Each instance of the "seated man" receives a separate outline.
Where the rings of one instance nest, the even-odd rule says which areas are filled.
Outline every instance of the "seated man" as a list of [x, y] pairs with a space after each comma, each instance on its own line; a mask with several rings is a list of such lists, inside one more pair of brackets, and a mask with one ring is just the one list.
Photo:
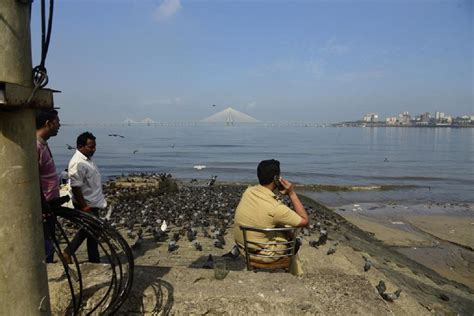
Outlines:
[[[242, 249], [244, 248], [243, 233], [238, 226], [243, 225], [259, 228], [271, 228], [288, 226], [295, 227], [303, 227], [309, 224], [308, 214], [299, 199], [295, 191], [294, 185], [280, 177], [280, 165], [279, 161], [273, 159], [261, 161], [258, 166], [257, 173], [260, 185], [249, 187], [244, 193], [236, 210], [234, 222], [234, 237], [238, 246]], [[286, 240], [286, 236], [279, 234], [273, 234], [271, 235], [248, 231], [248, 239], [258, 242], [265, 242]], [[273, 192], [277, 188], [283, 194], [288, 195], [294, 208], [294, 211], [281, 202]], [[303, 274], [299, 263], [297, 259], [293, 267], [292, 274]], [[276, 249], [272, 249], [269, 244], [267, 254], [275, 253]]]

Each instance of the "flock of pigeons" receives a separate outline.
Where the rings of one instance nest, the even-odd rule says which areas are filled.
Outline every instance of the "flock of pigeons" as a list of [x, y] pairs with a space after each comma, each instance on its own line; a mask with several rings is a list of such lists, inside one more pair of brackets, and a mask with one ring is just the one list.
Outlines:
[[[109, 212], [107, 220], [114, 226], [121, 230], [125, 230], [128, 238], [132, 241], [132, 249], [136, 250], [140, 248], [145, 238], [150, 238], [158, 243], [167, 243], [167, 250], [171, 253], [179, 249], [178, 241], [183, 240], [189, 241], [196, 251], [203, 251], [202, 240], [209, 239], [215, 248], [223, 249], [226, 244], [224, 237], [228, 232], [233, 223], [235, 209], [243, 192], [244, 188], [225, 186], [214, 186], [217, 176], [213, 176], [206, 185], [181, 185], [178, 189], [170, 174], [138, 174], [123, 178], [121, 181], [134, 182], [137, 177], [143, 182], [158, 182], [160, 186], [146, 185], [117, 186], [113, 181], [106, 184], [104, 189], [111, 208], [114, 212]], [[338, 229], [337, 224], [331, 223], [310, 206], [307, 210], [314, 224], [302, 229], [302, 236], [297, 237], [301, 240], [306, 237], [310, 246], [316, 248], [329, 242], [328, 226], [335, 225], [334, 229]], [[377, 289], [383, 300], [392, 301], [400, 296], [401, 290], [387, 294], [384, 281], [380, 281]], [[229, 253], [223, 256], [234, 258], [239, 257], [239, 249], [234, 244]], [[213, 268], [214, 258], [210, 254], [202, 268]], [[326, 255], [333, 255], [337, 250], [338, 242], [334, 242], [328, 249]], [[364, 271], [368, 272], [373, 264], [371, 260], [364, 256]], [[284, 197], [282, 202], [290, 204], [288, 200]], [[317, 236], [316, 240], [310, 237]]]

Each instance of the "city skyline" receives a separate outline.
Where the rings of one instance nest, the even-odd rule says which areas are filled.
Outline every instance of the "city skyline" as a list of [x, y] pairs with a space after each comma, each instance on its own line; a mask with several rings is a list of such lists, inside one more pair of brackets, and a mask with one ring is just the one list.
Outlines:
[[[473, 69], [473, 3], [469, 1], [310, 1], [185, 1], [175, 0], [153, 1], [124, 0], [115, 2], [94, 0], [71, 0], [56, 3], [51, 43], [46, 64], [50, 81], [48, 87], [63, 91], [54, 97], [63, 122], [119, 122], [128, 117], [151, 118], [157, 121], [200, 120], [230, 106], [260, 120], [275, 121], [298, 121], [337, 122], [359, 118], [362, 113], [376, 112], [385, 117], [405, 111], [415, 113], [443, 111], [456, 116], [474, 114]], [[36, 66], [39, 58], [39, 5], [34, 2], [32, 20], [33, 59]]]
[[[237, 123], [289, 123], [294, 122], [309, 123], [313, 123], [317, 125], [325, 125], [336, 124], [347, 122], [361, 122], [380, 123], [392, 121], [392, 123], [397, 122], [402, 122], [398, 118], [405, 118], [405, 123], [420, 121], [427, 122], [431, 119], [438, 121], [438, 123], [445, 121], [467, 120], [472, 126], [474, 123], [474, 114], [454, 115], [450, 115], [452, 113], [435, 111], [435, 112], [410, 113], [409, 111], [405, 111], [385, 117], [380, 116], [374, 112], [361, 114], [359, 118], [350, 119], [337, 122], [328, 122], [305, 120], [283, 120], [279, 121], [261, 120], [248, 116], [246, 113], [238, 111], [230, 107], [226, 109], [213, 113], [208, 117], [194, 120], [178, 120], [158, 121], [153, 119], [148, 116], [144, 118], [134, 118], [128, 117], [119, 122], [108, 122], [108, 124], [156, 124], [179, 123], [225, 123], [229, 121], [229, 117], [233, 115], [238, 115], [234, 121]], [[73, 125], [76, 123], [65, 122], [66, 125]], [[85, 122], [80, 122], [77, 124], [82, 124]]]

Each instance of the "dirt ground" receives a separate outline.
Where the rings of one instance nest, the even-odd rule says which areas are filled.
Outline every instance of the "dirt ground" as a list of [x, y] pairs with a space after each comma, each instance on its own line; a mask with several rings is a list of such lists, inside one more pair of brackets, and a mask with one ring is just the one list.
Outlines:
[[[213, 270], [202, 268], [210, 254], [217, 259], [230, 250], [233, 244], [231, 228], [225, 237], [226, 245], [224, 249], [216, 249], [210, 240], [203, 242], [203, 251], [196, 251], [189, 241], [181, 239], [178, 243], [179, 249], [169, 254], [166, 243], [156, 243], [151, 236], [145, 235], [143, 244], [134, 251], [135, 267], [133, 287], [128, 299], [119, 311], [119, 315], [179, 315], [196, 314], [225, 315], [258, 314], [293, 315], [345, 315], [350, 314], [373, 315], [427, 315], [431, 314], [448, 315], [474, 315], [474, 291], [465, 285], [447, 279], [430, 269], [412, 260], [345, 220], [339, 215], [309, 199], [303, 199], [304, 204], [317, 210], [314, 221], [319, 221], [329, 228], [329, 242], [316, 249], [307, 243], [311, 240], [318, 239], [317, 235], [304, 236], [300, 256], [305, 274], [301, 276], [294, 276], [285, 272], [247, 271], [243, 259], [225, 259], [229, 273], [223, 280], [215, 279]], [[52, 310], [54, 315], [65, 315], [70, 305], [70, 294], [66, 280], [58, 278], [62, 273], [62, 265], [58, 263], [48, 266]], [[107, 284], [109, 272], [106, 264], [91, 264], [84, 262], [81, 266], [87, 291], [84, 313], [98, 297], [97, 293]], [[402, 289], [401, 297], [393, 302], [384, 301], [375, 288], [381, 279], [386, 283], [388, 292]], [[371, 270], [364, 272], [364, 255], [373, 262]], [[338, 241], [337, 252], [327, 256], [327, 250]], [[77, 253], [80, 259], [85, 260], [83, 249]]]

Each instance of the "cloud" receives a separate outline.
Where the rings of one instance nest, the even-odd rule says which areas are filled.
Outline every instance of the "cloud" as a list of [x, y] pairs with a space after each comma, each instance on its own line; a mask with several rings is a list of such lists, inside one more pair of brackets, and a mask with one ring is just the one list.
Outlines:
[[146, 107], [160, 105], [178, 105], [182, 104], [183, 100], [183, 98], [179, 96], [175, 97], [161, 99], [153, 100], [151, 100], [146, 101], [142, 104]]
[[163, 0], [160, 5], [156, 8], [153, 14], [156, 21], [160, 22], [169, 19], [175, 15], [176, 13], [180, 11], [182, 7], [181, 2], [181, 0]]
[[257, 104], [257, 102], [256, 101], [252, 101], [248, 103], [245, 108], [247, 109], [245, 110], [248, 110], [254, 108]]
[[306, 65], [306, 69], [309, 73], [318, 78], [322, 76], [323, 72], [323, 63], [319, 61], [312, 59], [305, 63]]
[[325, 46], [319, 48], [319, 52], [330, 55], [334, 55], [339, 56], [343, 55], [349, 52], [349, 47], [345, 45], [339, 44], [333, 39], [332, 39], [327, 42]]
[[382, 71], [374, 70], [375, 71], [357, 72], [347, 72], [337, 76], [336, 77], [335, 79], [340, 82], [352, 82], [358, 80], [366, 80], [379, 79], [384, 78], [386, 74]]
[[168, 98], [160, 100], [158, 100], [159, 105], [160, 104], [167, 105], [177, 105], [182, 103], [182, 98], [178, 96], [179, 97]]
[[295, 66], [293, 61], [287, 60], [277, 60], [269, 67], [270, 69], [278, 71], [291, 71], [295, 69]]

